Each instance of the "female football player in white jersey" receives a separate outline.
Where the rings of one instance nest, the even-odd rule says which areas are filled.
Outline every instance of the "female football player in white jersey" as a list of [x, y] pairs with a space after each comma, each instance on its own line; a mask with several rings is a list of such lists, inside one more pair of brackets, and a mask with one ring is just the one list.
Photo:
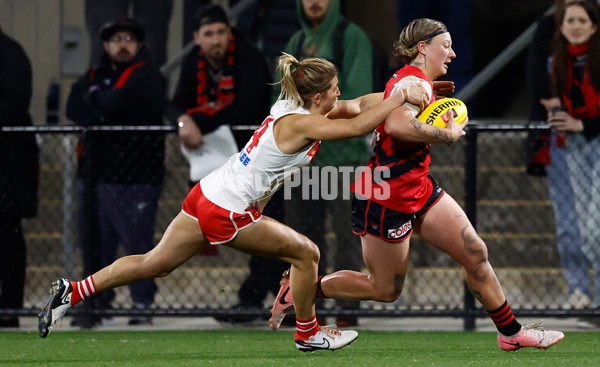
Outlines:
[[103, 290], [125, 285], [141, 279], [165, 276], [203, 249], [211, 245], [221, 244], [249, 254], [279, 258], [291, 264], [290, 292], [295, 300], [297, 327], [295, 338], [297, 348], [303, 351], [322, 349], [338, 349], [355, 340], [358, 334], [351, 330], [342, 331], [319, 326], [316, 321], [314, 301], [317, 281], [318, 247], [310, 239], [287, 226], [261, 214], [262, 209], [284, 180], [303, 166], [310, 164], [318, 150], [320, 140], [341, 140], [366, 135], [382, 122], [390, 112], [407, 101], [418, 106], [425, 106], [426, 92], [421, 86], [409, 85], [403, 91], [383, 100], [383, 93], [367, 95], [350, 101], [338, 101], [339, 94], [337, 71], [333, 64], [323, 59], [313, 58], [299, 62], [293, 56], [285, 54], [280, 57], [278, 68], [282, 73], [280, 97], [268, 116], [241, 152], [235, 155], [223, 166], [202, 179], [189, 193], [180, 212], [172, 221], [157, 246], [146, 254], [122, 257], [107, 267], [78, 282], [60, 279], [54, 282], [49, 300], [38, 316], [40, 337], [46, 337], [68, 309], [86, 298]]

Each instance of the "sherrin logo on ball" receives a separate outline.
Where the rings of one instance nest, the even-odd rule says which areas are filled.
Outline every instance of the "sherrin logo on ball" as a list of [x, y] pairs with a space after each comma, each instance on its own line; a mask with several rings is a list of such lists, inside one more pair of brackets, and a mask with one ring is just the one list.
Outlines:
[[427, 106], [417, 118], [421, 121], [427, 124], [436, 126], [441, 128], [445, 128], [448, 120], [447, 113], [449, 110], [454, 109], [454, 118], [457, 124], [463, 123], [466, 119], [468, 115], [467, 107], [461, 100], [454, 98], [444, 98], [435, 101]]

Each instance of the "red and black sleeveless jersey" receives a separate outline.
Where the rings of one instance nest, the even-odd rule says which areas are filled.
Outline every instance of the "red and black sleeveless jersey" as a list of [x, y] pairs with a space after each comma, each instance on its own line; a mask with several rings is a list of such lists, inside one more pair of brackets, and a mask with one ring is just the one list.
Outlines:
[[[427, 178], [429, 174], [430, 154], [430, 144], [402, 141], [385, 133], [385, 121], [374, 130], [377, 137], [377, 144], [374, 148], [375, 155], [369, 160], [368, 167], [359, 176], [350, 189], [358, 195], [365, 197], [397, 211], [407, 213], [414, 213], [421, 209], [431, 195], [433, 188], [431, 181]], [[396, 72], [386, 85], [384, 98], [388, 98], [396, 85], [404, 78], [411, 76], [421, 79], [433, 88], [432, 84], [422, 70], [411, 65], [407, 65]], [[435, 100], [432, 93], [430, 103]]]

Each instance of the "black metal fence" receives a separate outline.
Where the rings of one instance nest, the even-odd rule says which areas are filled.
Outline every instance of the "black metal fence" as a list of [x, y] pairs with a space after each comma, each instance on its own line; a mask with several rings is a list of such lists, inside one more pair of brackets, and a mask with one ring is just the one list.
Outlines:
[[[593, 303], [581, 308], [579, 303], [575, 304], [568, 291], [556, 246], [554, 218], [545, 177], [528, 176], [525, 171], [526, 137], [530, 130], [547, 130], [546, 126], [476, 124], [471, 121], [467, 136], [452, 146], [433, 146], [431, 171], [443, 188], [462, 205], [488, 247], [490, 259], [511, 305], [518, 315], [558, 315], [563, 316], [600, 315]], [[25, 128], [2, 128], [1, 134], [36, 134], [40, 148], [40, 178], [38, 214], [35, 218], [23, 220], [28, 251], [24, 308], [20, 310], [0, 310], [0, 315], [35, 315], [47, 299], [50, 282], [60, 276], [78, 280], [87, 275], [86, 269], [93, 265], [87, 264], [78, 241], [77, 215], [77, 184], [86, 176], [78, 175], [78, 142], [83, 134], [110, 134], [113, 142], [125, 139], [133, 132], [164, 135], [165, 168], [156, 217], [154, 243], [158, 241], [172, 218], [178, 213], [188, 190], [188, 164], [180, 152], [179, 141], [174, 129], [168, 126], [144, 127], [111, 127], [36, 126]], [[233, 315], [266, 316], [274, 296], [268, 293], [259, 310], [242, 310], [230, 307], [239, 303], [238, 290], [249, 274], [249, 256], [218, 245], [216, 253], [198, 254], [168, 276], [155, 280], [158, 288], [150, 309], [140, 310], [134, 307], [128, 287], [116, 288], [115, 297], [105, 308], [90, 304], [74, 308], [69, 314], [122, 315], [226, 316]], [[326, 316], [350, 314], [360, 316], [443, 316], [464, 317], [466, 330], [473, 328], [475, 318], [486, 314], [465, 288], [460, 267], [447, 255], [428, 245], [415, 235], [411, 245], [410, 267], [403, 293], [397, 301], [389, 304], [363, 301], [356, 309], [342, 309], [329, 299], [322, 304], [320, 314]], [[135, 155], [106, 152], [112, 160], [123, 159], [122, 165], [131, 164], [125, 160], [143, 161], [149, 151], [137, 151]], [[317, 216], [302, 217], [310, 229], [312, 221], [330, 221], [347, 220], [350, 231], [349, 213], [334, 213], [325, 219]], [[346, 247], [335, 255], [323, 254], [325, 258], [347, 254], [360, 256], [360, 247]], [[284, 200], [286, 219], [297, 219], [293, 201]], [[331, 251], [336, 245], [336, 233], [330, 231], [323, 237]], [[327, 271], [338, 270], [329, 264]], [[118, 256], [124, 255], [123, 249], [119, 249]], [[277, 283], [268, 288], [277, 289]]]

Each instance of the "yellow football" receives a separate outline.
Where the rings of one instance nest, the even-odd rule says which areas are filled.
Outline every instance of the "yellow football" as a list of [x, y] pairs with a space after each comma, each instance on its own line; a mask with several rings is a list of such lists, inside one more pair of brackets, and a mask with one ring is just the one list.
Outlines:
[[454, 98], [444, 98], [435, 101], [427, 106], [417, 118], [424, 123], [442, 128], [446, 127], [448, 119], [447, 112], [452, 109], [454, 110], [454, 118], [457, 124], [463, 123], [468, 118], [468, 111], [466, 105], [461, 100]]

